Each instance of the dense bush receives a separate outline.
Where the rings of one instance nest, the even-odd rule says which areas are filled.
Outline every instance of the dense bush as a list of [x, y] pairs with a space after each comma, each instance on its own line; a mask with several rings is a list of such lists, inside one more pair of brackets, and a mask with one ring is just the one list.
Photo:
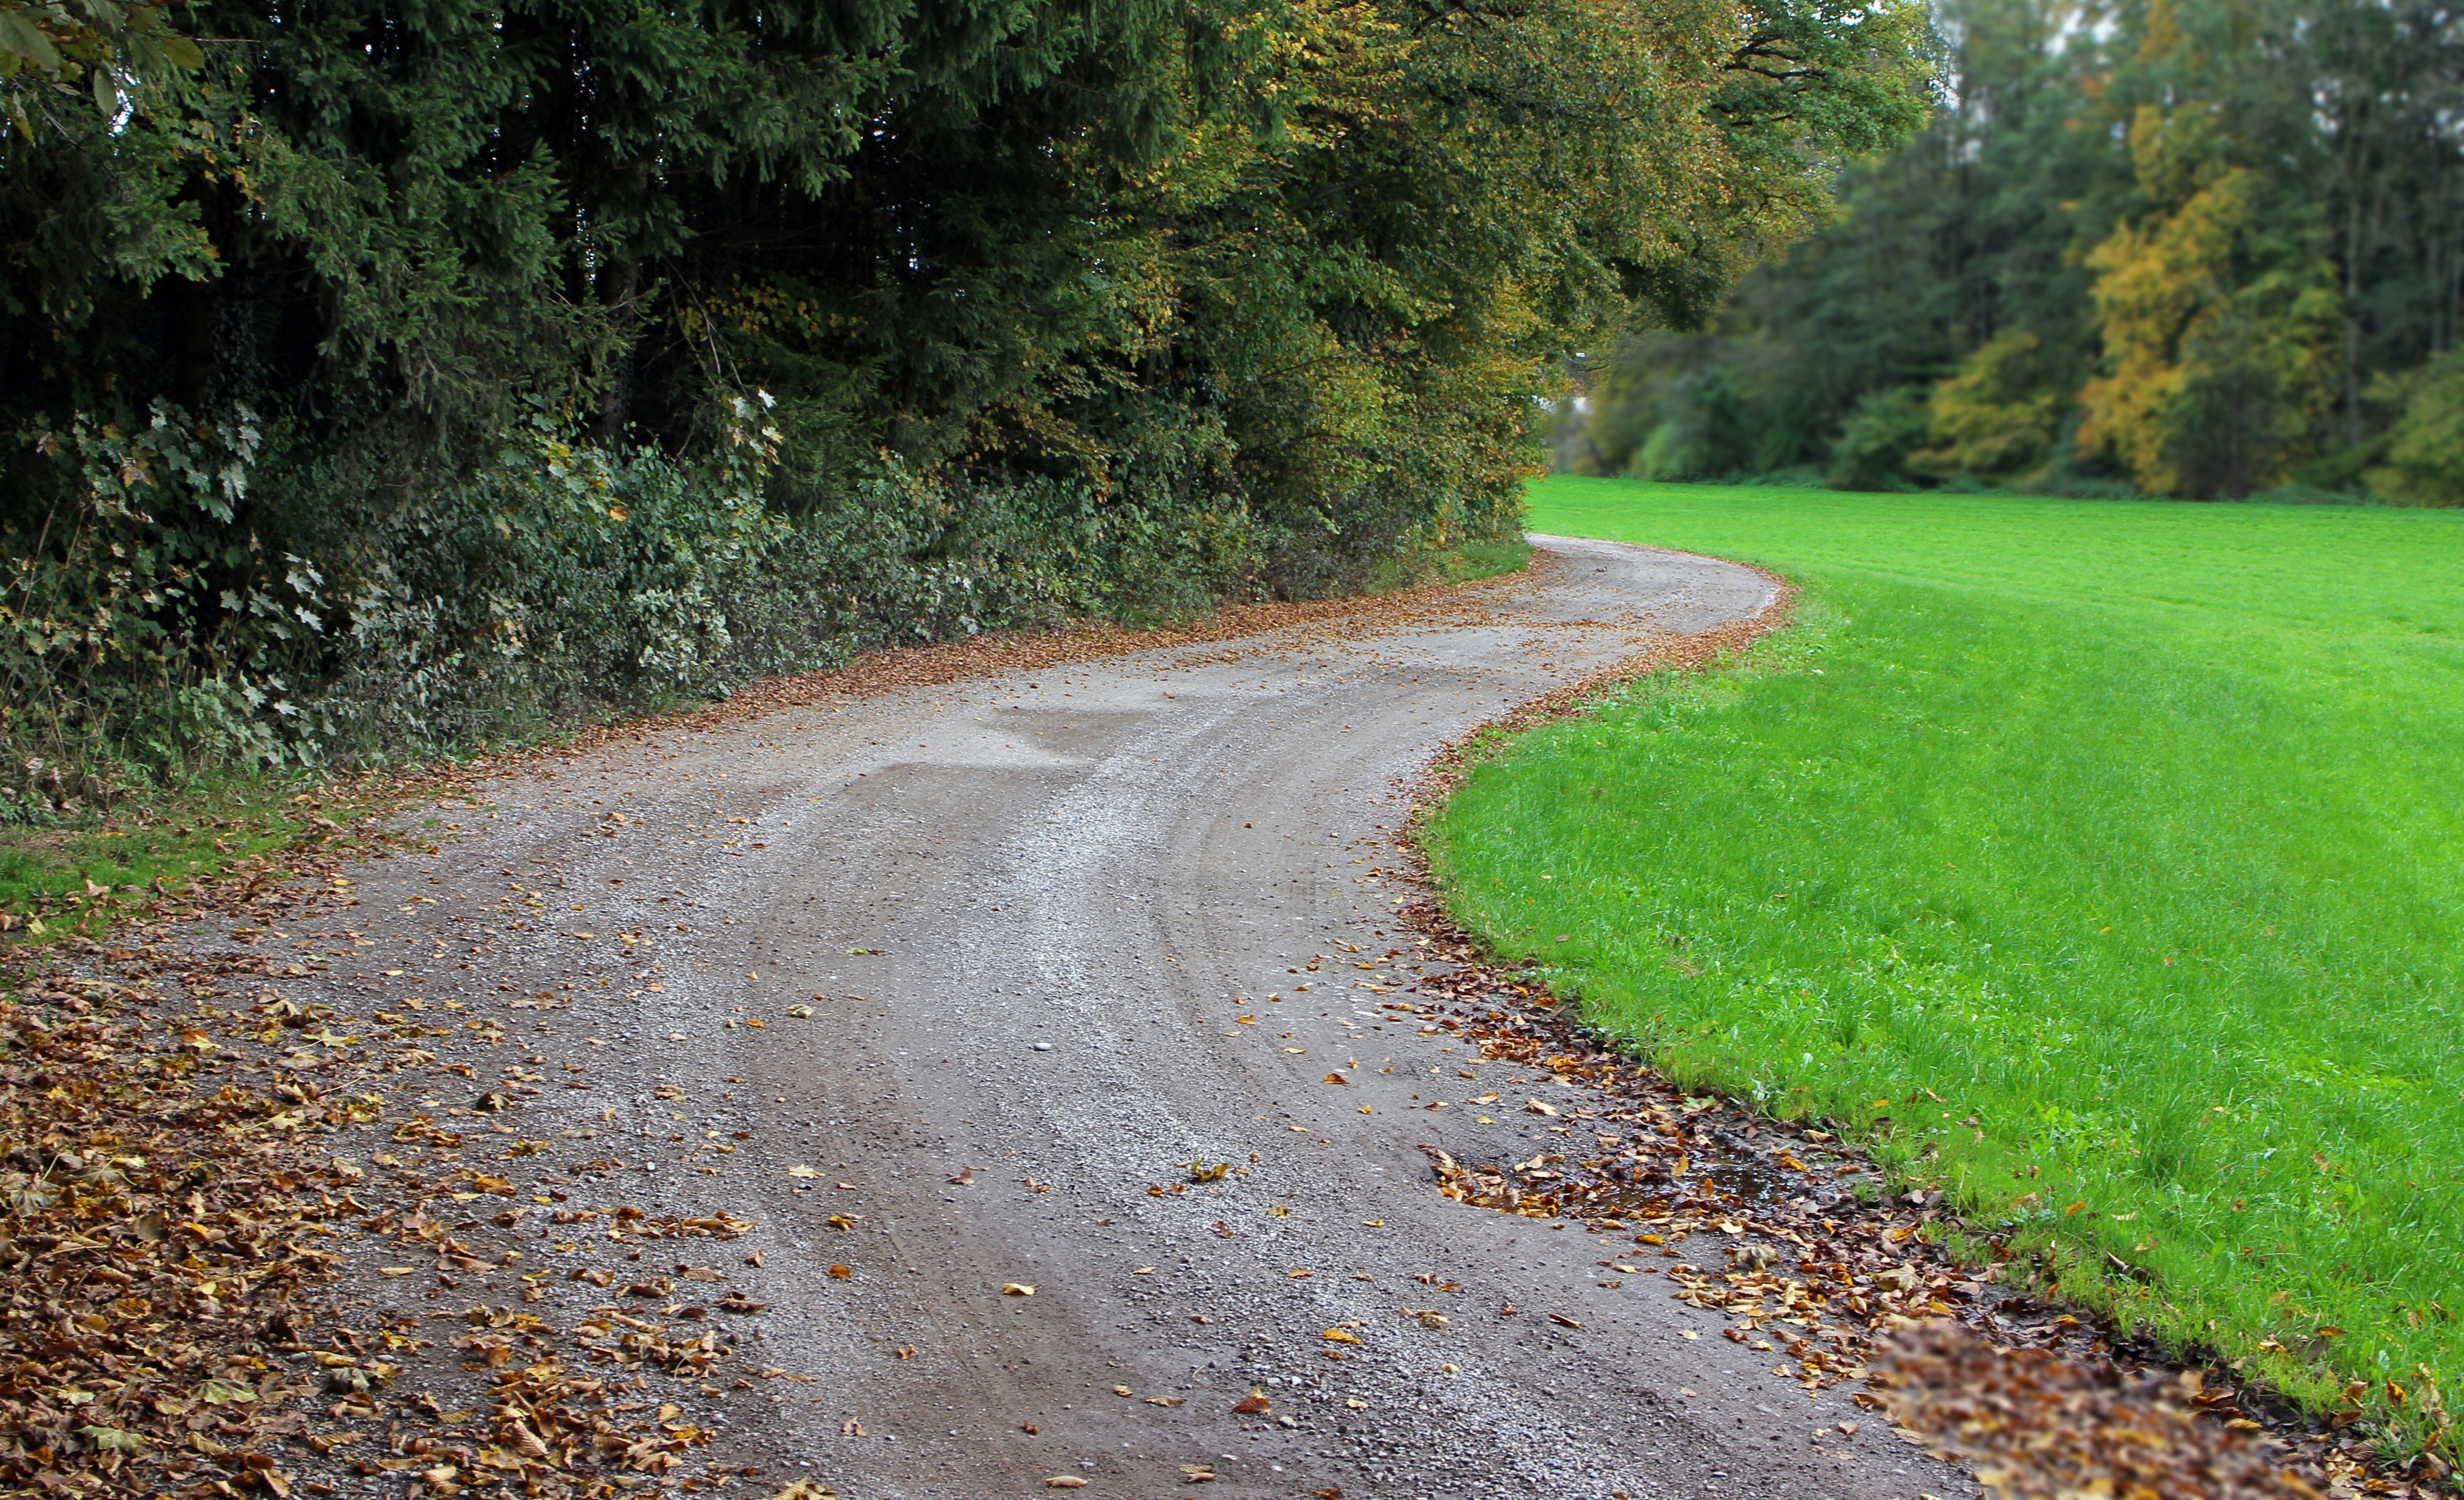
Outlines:
[[[1253, 561], [1254, 541], [1234, 518], [1198, 516], [1171, 529], [1129, 506], [1098, 507], [1084, 489], [1044, 479], [971, 488], [887, 462], [853, 484], [844, 504], [789, 515], [764, 501], [780, 435], [747, 401], [708, 459], [686, 465], [643, 448], [609, 451], [578, 440], [542, 413], [469, 476], [381, 505], [360, 503], [319, 464], [266, 474], [256, 428], [202, 426], [161, 404], [135, 431], [81, 423], [37, 438], [73, 502], [45, 513], [45, 535], [6, 537], [15, 572], [0, 604], [0, 668], [11, 687], [0, 723], [17, 741], [94, 749], [121, 736], [140, 761], [170, 769], [238, 759], [300, 763], [374, 760], [407, 747], [504, 740], [554, 720], [671, 698], [718, 696], [755, 676], [835, 665], [862, 648], [1189, 603], [1169, 585], [1235, 581]], [[234, 506], [253, 496], [260, 518], [299, 550], [275, 554], [231, 535]]]
[[0, 533], [11, 560], [8, 734], [171, 767], [212, 755], [368, 758], [511, 732], [577, 711], [718, 692], [753, 673], [834, 660], [861, 645], [1067, 614], [1183, 612], [1223, 598], [1354, 589], [1392, 559], [1514, 530], [1534, 423], [1574, 342], [1632, 321], [1700, 317], [1752, 258], [1817, 221], [1837, 162], [1888, 143], [1922, 120], [1919, 7], [1819, 0], [1538, 0], [1531, 4], [1156, 0], [975, 8], [713, 0], [646, 11], [568, 0], [324, 1], [305, 10], [245, 0], [68, 10], [0, 0], [0, 97], [22, 124], [0, 142], [0, 430], [22, 436], [0, 487]]

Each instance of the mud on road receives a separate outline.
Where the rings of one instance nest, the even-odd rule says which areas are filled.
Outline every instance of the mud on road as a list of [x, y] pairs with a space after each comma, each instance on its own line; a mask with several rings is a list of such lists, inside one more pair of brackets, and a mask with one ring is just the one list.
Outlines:
[[[638, 1465], [627, 1480], [774, 1492], [783, 1475], [851, 1497], [982, 1497], [1075, 1488], [1118, 1496], [1975, 1496], [1972, 1479], [1908, 1447], [1837, 1388], [1802, 1392], [1657, 1279], [1606, 1269], [1623, 1251], [1567, 1221], [1501, 1214], [1439, 1193], [1431, 1158], [1505, 1162], [1563, 1148], [1586, 1095], [1377, 1002], [1447, 966], [1400, 920], [1406, 788], [1442, 745], [1506, 711], [1683, 636], [1753, 619], [1778, 599], [1765, 575], [1714, 559], [1542, 538], [1542, 569], [1438, 607], [799, 704], [709, 727], [662, 729], [436, 799], [421, 813], [433, 846], [360, 871], [351, 936], [300, 996], [428, 1026], [436, 1063], [389, 1108], [370, 1186], [432, 1194], [425, 1218], [344, 1237], [347, 1321], [391, 1330], [424, 1409], [516, 1442], [547, 1420], [505, 1416], [509, 1375], [572, 1330], [610, 1345], [589, 1400], [674, 1434], [675, 1467]], [[473, 1445], [324, 1472], [344, 1492], [520, 1486], [519, 1452]], [[1518, 1107], [1545, 1083], [1555, 1115]]]

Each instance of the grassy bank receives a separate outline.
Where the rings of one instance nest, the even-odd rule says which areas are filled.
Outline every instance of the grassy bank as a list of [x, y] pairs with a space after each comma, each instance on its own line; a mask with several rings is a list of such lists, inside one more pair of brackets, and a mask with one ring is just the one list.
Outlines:
[[2238, 1359], [2322, 1407], [2342, 1406], [2354, 1380], [2409, 1441], [2439, 1426], [2435, 1389], [2464, 1367], [2464, 516], [2365, 509], [2225, 507], [1667, 486], [1558, 477], [1535, 489], [1534, 528], [1668, 545], [1763, 562], [1806, 584], [1801, 619], [1725, 673], [1638, 684], [1592, 717], [1538, 731], [1482, 765], [1430, 830], [1430, 849], [1463, 920], [1504, 949], [1553, 965], [1603, 1024], [1648, 1043], [1680, 1076], [1878, 1129], [1884, 1153], [2014, 1247], [2057, 1246], [2068, 1290]]
[[382, 801], [375, 787], [347, 783], [319, 784], [300, 778], [233, 776], [128, 798], [106, 809], [82, 808], [0, 824], [0, 946], [71, 935], [100, 936], [118, 916], [285, 847], [325, 823], [349, 825]]

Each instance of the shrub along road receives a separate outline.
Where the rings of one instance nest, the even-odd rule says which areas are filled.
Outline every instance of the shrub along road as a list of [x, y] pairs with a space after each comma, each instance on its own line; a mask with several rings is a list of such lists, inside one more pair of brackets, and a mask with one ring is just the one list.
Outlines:
[[[359, 871], [358, 947], [301, 993], [428, 1029], [440, 1065], [471, 1072], [396, 1097], [362, 1195], [428, 1204], [347, 1240], [342, 1322], [415, 1339], [386, 1402], [472, 1417], [420, 1452], [357, 1454], [445, 1489], [507, 1483], [502, 1465], [586, 1439], [595, 1410], [666, 1419], [630, 1467], [682, 1480], [717, 1463], [808, 1479], [848, 1496], [1022, 1494], [1074, 1476], [1099, 1494], [1309, 1494], [1972, 1495], [1975, 1484], [1901, 1444], [1838, 1388], [1801, 1393], [1659, 1279], [1602, 1268], [1645, 1247], [1452, 1201], [1433, 1190], [1426, 1146], [1487, 1164], [1590, 1147], [1592, 1097], [1377, 1001], [1435, 964], [1401, 922], [1403, 784], [1439, 746], [1512, 705], [1686, 633], [1755, 617], [1777, 597], [1762, 574], [1705, 558], [1551, 541], [1533, 578], [1427, 595], [1260, 637], [1056, 666], [779, 710], [708, 732], [664, 728], [436, 801], [436, 847]], [[558, 1341], [576, 1330], [617, 1357], [595, 1362]], [[324, 1482], [362, 1490], [373, 1481], [330, 1460]]]

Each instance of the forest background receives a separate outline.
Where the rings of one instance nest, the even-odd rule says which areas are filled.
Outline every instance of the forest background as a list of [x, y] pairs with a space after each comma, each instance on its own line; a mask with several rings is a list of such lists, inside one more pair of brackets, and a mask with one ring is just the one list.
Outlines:
[[2456, 139], [2464, 111], [2464, 38], [2452, 7], [2424, 0], [1944, 0], [1936, 20], [1948, 47], [1947, 98], [1926, 130], [1900, 151], [1848, 169], [1838, 222], [1741, 285], [1733, 305], [1706, 331], [1635, 330], [1589, 360], [1587, 394], [1562, 434], [1561, 468], [1651, 478], [1816, 477], [1843, 489], [2007, 488], [2067, 494], [2464, 503], [2464, 364], [2455, 338], [2464, 274], [2464, 188]]
[[1477, 540], [1513, 536], [1571, 351], [1635, 326], [1699, 324], [1749, 266], [1825, 219], [1838, 171], [1920, 129], [1939, 86], [1923, 6], [1819, 0], [700, 0], [651, 8], [618, 0], [203, 0], [195, 5], [0, 0], [0, 679], [11, 816], [55, 815], [134, 783], [244, 763], [355, 764], [517, 738], [579, 716], [716, 695], [759, 674], [833, 665], [860, 648], [1078, 617], [1144, 618], [1361, 587]]

